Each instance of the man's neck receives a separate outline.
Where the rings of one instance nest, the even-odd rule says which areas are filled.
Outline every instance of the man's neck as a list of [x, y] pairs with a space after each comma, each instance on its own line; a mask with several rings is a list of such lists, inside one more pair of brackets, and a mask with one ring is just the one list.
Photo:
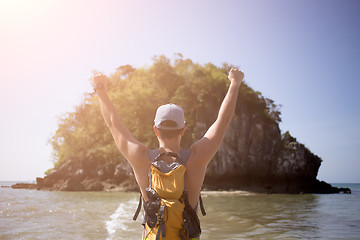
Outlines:
[[180, 143], [179, 141], [170, 139], [171, 140], [163, 140], [159, 139], [159, 150], [162, 152], [170, 152], [179, 153], [180, 151]]

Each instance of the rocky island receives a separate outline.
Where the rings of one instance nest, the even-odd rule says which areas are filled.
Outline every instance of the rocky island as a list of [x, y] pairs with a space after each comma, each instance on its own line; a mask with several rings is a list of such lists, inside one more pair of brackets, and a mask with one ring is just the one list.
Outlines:
[[[240, 190], [265, 193], [351, 193], [350, 189], [337, 188], [316, 178], [322, 159], [314, 154], [288, 132], [282, 134], [279, 128], [280, 116], [280, 107], [271, 100], [262, 96], [260, 92], [256, 92], [243, 82], [240, 91], [236, 111], [221, 147], [208, 167], [204, 184], [204, 190]], [[189, 147], [193, 141], [201, 137], [216, 118], [217, 110], [226, 91], [228, 82], [226, 74], [232, 66], [225, 64], [220, 68], [209, 63], [203, 66], [194, 63], [189, 59], [183, 59], [180, 54], [173, 64], [165, 56], [154, 57], [154, 64], [148, 68], [135, 69], [128, 65], [119, 67], [115, 73], [111, 76], [108, 91], [125, 124], [138, 140], [156, 149], [156, 140], [152, 131], [152, 123], [156, 108], [162, 104], [170, 102], [178, 104], [183, 107], [187, 121], [187, 132], [182, 143], [184, 148]], [[49, 170], [44, 177], [36, 179], [36, 184], [24, 185], [15, 184], [12, 188], [33, 188], [45, 190], [76, 191], [138, 191], [133, 172], [114, 144], [112, 138], [103, 121], [94, 94], [89, 93], [75, 111], [64, 115], [60, 120], [59, 128], [50, 141], [54, 150], [54, 168]]]

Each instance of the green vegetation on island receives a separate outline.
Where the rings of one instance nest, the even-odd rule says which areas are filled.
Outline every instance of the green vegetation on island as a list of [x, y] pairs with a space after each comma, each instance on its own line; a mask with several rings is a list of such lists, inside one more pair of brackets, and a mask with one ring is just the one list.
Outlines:
[[[164, 56], [157, 56], [153, 58], [153, 65], [136, 69], [129, 65], [121, 66], [110, 76], [107, 89], [111, 98], [119, 113], [124, 124], [133, 134], [139, 140], [151, 148], [157, 148], [157, 142], [153, 130], [153, 120], [157, 107], [163, 104], [170, 103], [178, 104], [183, 107], [187, 123], [187, 131], [182, 141], [183, 147], [188, 147], [196, 137], [196, 122], [198, 115], [206, 108], [211, 107], [216, 113], [226, 92], [229, 82], [226, 75], [233, 66], [225, 63], [220, 68], [210, 63], [203, 65], [195, 63], [189, 59], [184, 59], [181, 54], [177, 54], [175, 59], [171, 60]], [[111, 135], [103, 121], [95, 94], [87, 93], [81, 104], [76, 107], [75, 111], [64, 114], [60, 119], [58, 129], [50, 140], [53, 150], [53, 159], [55, 167], [67, 161], [76, 162], [86, 161], [90, 162], [95, 161], [102, 164], [119, 163], [125, 161], [116, 147]], [[243, 83], [240, 90], [241, 98], [252, 111], [262, 115], [270, 121], [277, 123], [281, 121], [279, 107], [273, 100], [263, 97], [261, 93], [250, 88], [247, 84]]]

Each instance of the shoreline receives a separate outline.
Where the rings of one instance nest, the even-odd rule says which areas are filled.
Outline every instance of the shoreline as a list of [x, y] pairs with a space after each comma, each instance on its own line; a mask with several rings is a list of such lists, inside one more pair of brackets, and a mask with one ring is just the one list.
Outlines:
[[[42, 187], [37, 183], [17, 183], [10, 185], [1, 185], [1, 188], [24, 189], [33, 189], [47, 191], [69, 191], [92, 192], [139, 192], [137, 188], [128, 189], [128, 187], [119, 185], [112, 184], [105, 182], [97, 182], [101, 183], [101, 187], [97, 188], [89, 189], [56, 189], [49, 187]], [[213, 190], [205, 189], [200, 192], [203, 197], [210, 196], [240, 196], [238, 195], [246, 196], [262, 194], [329, 194], [334, 193], [341, 194], [339, 193], [347, 194], [351, 194], [352, 192], [350, 188], [345, 187], [347, 188], [341, 187], [342, 188], [332, 187], [338, 190], [338, 192], [330, 192], [314, 193], [308, 192], [310, 193], [304, 192], [293, 193], [281, 192], [269, 192], [258, 190], [260, 189], [256, 187], [252, 188], [251, 187], [246, 190], [237, 189], [223, 190], [224, 189]], [[343, 184], [358, 184], [356, 183], [340, 183]], [[7, 183], [15, 183], [10, 181]]]

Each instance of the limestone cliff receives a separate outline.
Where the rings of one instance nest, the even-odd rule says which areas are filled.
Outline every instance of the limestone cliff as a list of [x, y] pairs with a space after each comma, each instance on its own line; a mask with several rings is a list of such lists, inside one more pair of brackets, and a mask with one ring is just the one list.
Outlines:
[[[208, 167], [204, 184], [205, 188], [211, 190], [217, 190], [221, 189], [225, 190], [236, 189], [273, 193], [329, 192], [338, 192], [339, 190], [330, 186], [328, 183], [321, 182], [316, 179], [322, 160], [294, 138], [287, 132], [282, 135], [279, 128], [278, 121], [273, 117], [268, 114], [264, 114], [265, 107], [260, 105], [253, 106], [244, 94], [239, 96], [239, 99], [235, 114], [228, 128], [222, 145]], [[202, 136], [216, 117], [213, 110], [214, 105], [210, 105], [197, 113], [196, 136]]]

